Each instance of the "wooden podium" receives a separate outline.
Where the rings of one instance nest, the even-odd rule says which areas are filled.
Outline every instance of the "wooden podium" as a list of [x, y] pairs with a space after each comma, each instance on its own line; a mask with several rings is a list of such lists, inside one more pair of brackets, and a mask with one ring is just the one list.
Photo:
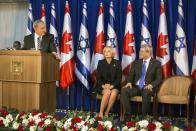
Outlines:
[[50, 54], [44, 53], [39, 51], [31, 50], [18, 50], [14, 51], [0, 51], [0, 107], [15, 108], [21, 111], [44, 110], [51, 112], [55, 111], [56, 105], [56, 81], [59, 80], [59, 62]]

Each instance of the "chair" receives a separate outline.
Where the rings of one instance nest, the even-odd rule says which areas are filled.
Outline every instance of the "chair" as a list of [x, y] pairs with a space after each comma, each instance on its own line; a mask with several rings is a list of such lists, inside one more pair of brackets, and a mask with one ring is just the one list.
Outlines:
[[162, 83], [160, 87], [155, 101], [156, 109], [156, 117], [158, 117], [158, 103], [167, 104], [186, 104], [187, 106], [187, 120], [189, 120], [189, 106], [190, 100], [189, 95], [190, 97], [190, 91], [192, 84], [192, 79], [190, 77], [184, 76], [174, 76], [172, 77], [166, 78]]
[[[91, 96], [91, 110], [90, 108], [91, 112], [91, 117], [93, 115], [94, 107], [94, 101], [95, 99], [100, 100], [102, 99], [102, 94], [97, 94], [96, 92], [92, 91]], [[125, 81], [126, 77], [124, 75], [122, 76], [121, 87], [125, 85]], [[120, 95], [119, 93], [117, 100], [120, 100]], [[93, 87], [94, 89], [96, 85], [96, 84], [96, 81]]]
[[[139, 111], [139, 103], [143, 102], [142, 101], [142, 96], [135, 96], [130, 98], [130, 102], [137, 102], [137, 115]], [[156, 89], [154, 96], [151, 97], [151, 101], [153, 104], [153, 115], [155, 118], [155, 109], [156, 111], [155, 106], [156, 108], [155, 103], [155, 98], [157, 94], [157, 90]], [[120, 120], [123, 121], [124, 119], [124, 110], [122, 105], [120, 105]], [[124, 77], [122, 86], [123, 86], [127, 83], [124, 82], [126, 78], [127, 77]]]
[[[143, 102], [142, 101], [142, 96], [135, 96], [130, 98], [130, 102], [137, 102], [138, 103], [137, 106], [137, 115], [139, 111], [139, 103]], [[151, 97], [151, 103], [153, 103], [153, 116], [155, 119], [155, 112], [156, 108], [155, 104], [155, 100], [157, 93], [157, 92], [156, 90], [154, 96]], [[124, 110], [122, 104], [121, 107], [121, 111], [120, 109], [121, 113], [120, 111], [120, 118], [122, 122], [124, 119]]]

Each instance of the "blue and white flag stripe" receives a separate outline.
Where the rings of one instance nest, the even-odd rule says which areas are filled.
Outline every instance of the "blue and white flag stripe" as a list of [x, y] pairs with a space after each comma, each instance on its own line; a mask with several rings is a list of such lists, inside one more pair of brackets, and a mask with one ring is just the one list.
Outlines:
[[33, 24], [34, 20], [32, 12], [32, 8], [31, 4], [29, 4], [29, 8], [28, 17], [28, 23], [27, 28], [26, 35], [29, 35], [33, 33]]
[[174, 50], [174, 59], [176, 67], [175, 71], [176, 73], [176, 75], [187, 75], [187, 76], [189, 75], [188, 60], [187, 45], [186, 40], [186, 36], [184, 30], [184, 18], [183, 7], [182, 0], [179, 0], [178, 11], [178, 18], [176, 28], [176, 38]]
[[52, 3], [51, 10], [51, 17], [50, 21], [51, 19], [50, 26], [50, 34], [53, 34], [54, 36], [54, 43], [57, 49], [57, 53], [60, 54], [59, 47], [59, 41], [57, 29], [57, 24], [56, 15], [54, 3]]
[[146, 44], [152, 45], [151, 35], [149, 29], [149, 17], [148, 13], [146, 0], [144, 0], [142, 14], [142, 20], [141, 35], [141, 45]]
[[118, 59], [119, 59], [118, 46], [118, 42], [115, 30], [115, 16], [113, 8], [113, 2], [110, 2], [109, 17], [108, 27], [107, 34], [107, 38], [106, 45], [109, 46], [113, 47], [115, 50], [115, 57], [113, 58]]
[[84, 3], [83, 8], [82, 14], [82, 18], [80, 30], [79, 39], [77, 48], [76, 65], [75, 72], [78, 79], [87, 90], [91, 89], [90, 88], [89, 82], [90, 78], [90, 49], [89, 40], [89, 36], [87, 28], [87, 8], [86, 3]]

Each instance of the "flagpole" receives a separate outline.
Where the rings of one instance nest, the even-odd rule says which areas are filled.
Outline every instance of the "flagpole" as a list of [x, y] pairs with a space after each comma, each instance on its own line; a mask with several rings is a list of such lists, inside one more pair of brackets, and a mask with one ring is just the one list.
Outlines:
[[70, 110], [70, 103], [69, 100], [70, 102], [69, 95], [70, 95], [69, 91], [69, 87], [68, 85], [67, 94], [67, 99], [68, 97], [67, 106], [67, 110]]
[[83, 95], [84, 92], [84, 88], [83, 90], [84, 86], [82, 86], [82, 93], [81, 106], [81, 110], [84, 111], [84, 93]]

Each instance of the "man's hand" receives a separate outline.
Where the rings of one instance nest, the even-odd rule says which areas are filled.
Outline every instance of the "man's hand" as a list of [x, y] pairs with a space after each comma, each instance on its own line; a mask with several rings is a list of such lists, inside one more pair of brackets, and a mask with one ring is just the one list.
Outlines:
[[149, 84], [143, 88], [151, 91], [152, 91], [153, 87], [151, 84]]
[[56, 59], [59, 61], [60, 61], [60, 57], [56, 52], [52, 52], [52, 54], [55, 58]]
[[123, 88], [128, 88], [126, 87], [132, 88], [132, 84], [131, 83], [127, 83]]

